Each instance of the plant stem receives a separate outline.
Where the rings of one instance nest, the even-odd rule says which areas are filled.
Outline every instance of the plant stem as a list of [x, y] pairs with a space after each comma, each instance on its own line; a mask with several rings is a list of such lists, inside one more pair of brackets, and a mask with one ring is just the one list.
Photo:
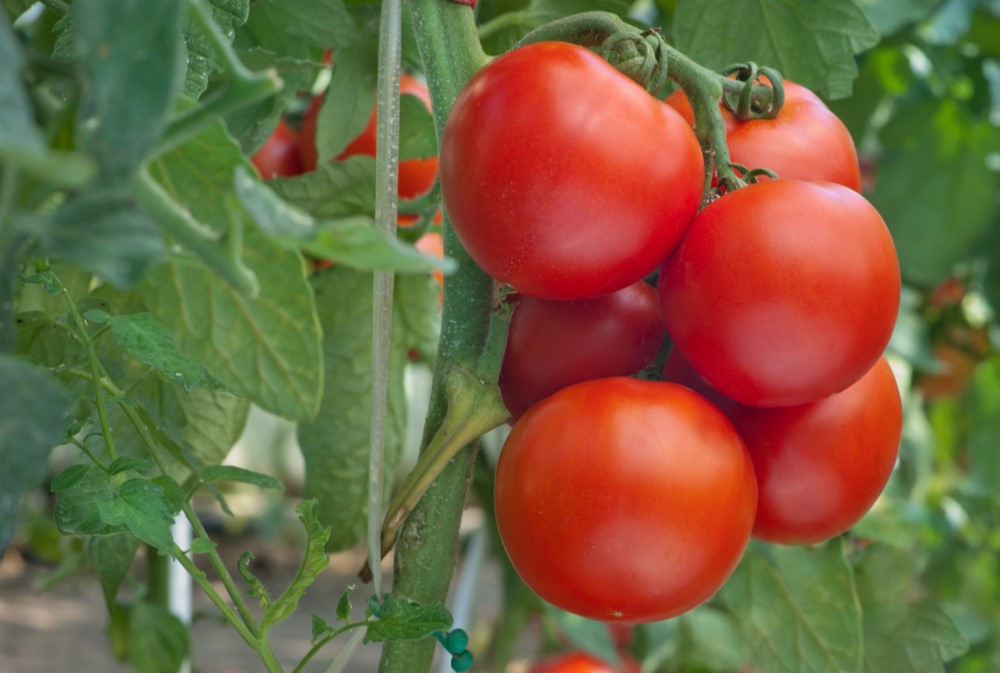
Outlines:
[[[457, 557], [458, 530], [476, 450], [474, 442], [458, 453], [431, 486], [405, 523], [397, 548], [393, 593], [423, 603], [444, 602]], [[458, 270], [445, 280], [443, 324], [430, 406], [424, 432], [424, 445], [436, 434], [446, 415], [447, 403], [443, 378], [445, 372], [457, 368], [473, 369], [486, 340], [492, 303], [492, 281], [471, 259], [457, 240], [446, 215], [444, 225], [444, 253], [458, 262]], [[472, 10], [468, 6], [442, 0], [409, 0], [414, 26], [431, 96], [436, 131], [440, 142], [444, 122], [460, 90], [472, 75], [488, 61], [479, 42]], [[385, 643], [379, 670], [383, 673], [414, 673], [430, 671], [436, 640], [426, 639], [421, 641], [400, 641]]]
[[283, 85], [275, 70], [269, 69], [262, 72], [252, 72], [245, 67], [236, 55], [229, 42], [213, 19], [210, 8], [201, 0], [189, 0], [193, 23], [202, 30], [228, 77], [226, 84], [213, 96], [171, 120], [162, 138], [151, 157], [155, 158], [172, 150], [195, 136], [202, 130], [222, 117], [245, 106], [271, 96], [280, 91]]
[[111, 463], [118, 457], [115, 449], [108, 417], [103, 386], [103, 368], [98, 359], [93, 341], [87, 331], [87, 327], [75, 301], [56, 274], [50, 269], [46, 269], [65, 304], [76, 331], [78, 339], [84, 349], [87, 359], [91, 382], [94, 389], [96, 407], [100, 426]]

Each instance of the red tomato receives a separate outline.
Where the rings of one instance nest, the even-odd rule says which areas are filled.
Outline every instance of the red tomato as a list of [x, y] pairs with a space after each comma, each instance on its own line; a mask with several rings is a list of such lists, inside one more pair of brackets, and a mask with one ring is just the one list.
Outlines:
[[265, 181], [277, 176], [286, 177], [298, 175], [303, 172], [302, 158], [299, 151], [298, 136], [295, 131], [288, 126], [283, 119], [278, 124], [265, 143], [251, 159]]
[[616, 668], [589, 653], [581, 652], [573, 652], [554, 655], [538, 662], [530, 669], [528, 673], [640, 673], [640, 667], [633, 657], [626, 654], [619, 654], [623, 666]]
[[666, 327], [677, 348], [712, 386], [737, 402], [757, 406], [787, 406], [813, 401], [848, 387], [872, 367], [884, 350], [893, 331], [900, 300], [900, 271], [892, 239], [878, 212], [859, 194], [839, 185], [778, 179], [748, 186], [715, 200], [699, 214], [680, 246], [661, 268], [659, 285]]
[[594, 620], [640, 622], [666, 619], [689, 610], [709, 598], [732, 573], [748, 542], [756, 510], [756, 483], [749, 455], [728, 419], [702, 397], [676, 384], [617, 377], [584, 382], [565, 388], [529, 409], [515, 424], [501, 452], [495, 479], [495, 502], [499, 532], [511, 562], [523, 580], [543, 599], [561, 608]]
[[779, 408], [749, 407], [727, 400], [707, 386], [681, 357], [672, 352], [664, 371], [664, 377], [684, 384], [703, 394], [725, 412], [746, 444], [753, 462], [759, 489], [757, 515], [752, 536], [769, 542], [783, 544], [812, 544], [822, 542], [846, 531], [865, 515], [885, 487], [895, 463], [901, 439], [902, 411], [898, 388], [890, 366], [884, 356], [856, 383], [839, 393], [809, 404]]
[[446, 122], [441, 147], [441, 192], [456, 233], [475, 261], [491, 276], [524, 294], [552, 299], [581, 299], [611, 293], [643, 278], [668, 256], [699, 207], [703, 177], [703, 157], [693, 131], [673, 109], [660, 102], [588, 49], [565, 43], [534, 43], [503, 54], [473, 76], [459, 96]]
[[[731, 160], [749, 168], [766, 167], [774, 171], [780, 178], [836, 182], [856, 191], [861, 192], [861, 171], [855, 146], [849, 131], [836, 115], [830, 111], [819, 97], [801, 85], [785, 81], [785, 103], [775, 119], [748, 120], [743, 121], [720, 105], [726, 128], [726, 138]], [[679, 111], [690, 124], [694, 124], [693, 112], [684, 91], [678, 90], [666, 98], [666, 102]]]
[[[424, 159], [409, 159], [400, 161], [398, 177], [398, 195], [405, 199], [412, 199], [428, 191], [432, 186], [437, 176], [438, 166], [438, 157], [431, 157]], [[302, 122], [300, 143], [305, 171], [316, 170], [318, 158], [315, 145], [317, 120], [323, 97], [318, 95], [312, 102]], [[377, 111], [373, 108], [367, 127], [335, 158], [339, 160], [358, 155], [376, 156], [376, 137]], [[431, 111], [431, 103], [427, 86], [421, 80], [404, 73], [400, 79], [400, 94], [417, 96]]]
[[638, 372], [653, 360], [665, 335], [659, 302], [655, 289], [641, 281], [614, 293], [597, 298], [572, 301], [554, 301], [519, 295], [511, 322], [505, 356], [499, 380], [503, 400], [515, 420], [531, 406], [560, 389], [581, 381], [612, 376], [628, 376]]

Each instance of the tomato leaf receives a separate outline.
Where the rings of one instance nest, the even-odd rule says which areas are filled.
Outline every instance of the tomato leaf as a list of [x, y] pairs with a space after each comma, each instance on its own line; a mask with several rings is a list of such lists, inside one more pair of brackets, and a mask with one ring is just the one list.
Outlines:
[[677, 0], [673, 31], [677, 48], [702, 65], [719, 70], [733, 63], [753, 60], [759, 64], [777, 68], [785, 78], [808, 87], [820, 95], [834, 99], [849, 96], [858, 71], [854, 56], [874, 46], [880, 36], [861, 8], [852, 0], [819, 0], [812, 2], [733, 3], [728, 0]]
[[351, 45], [358, 36], [358, 27], [343, 0], [262, 0], [254, 4], [247, 26], [263, 45], [279, 53], [293, 55], [305, 55], [307, 46], [336, 49]]
[[258, 297], [244, 296], [201, 263], [188, 257], [177, 256], [148, 272], [141, 291], [151, 313], [167, 326], [182, 353], [203, 364], [210, 375], [268, 411], [293, 420], [304, 420], [313, 417], [318, 410], [322, 381], [319, 326], [313, 297], [305, 280], [304, 262], [298, 254], [287, 252], [256, 232], [248, 230], [243, 249], [244, 260], [262, 282]]
[[129, 658], [133, 673], [174, 673], [179, 670], [190, 649], [188, 627], [177, 617], [164, 608], [145, 601], [139, 601], [132, 604], [129, 611]]
[[915, 22], [925, 17], [940, 4], [937, 0], [857, 0], [857, 4], [861, 6], [877, 31], [884, 37], [891, 35], [907, 25]]
[[[221, 69], [211, 44], [201, 28], [188, 19], [185, 23], [184, 36], [187, 48], [188, 59], [183, 91], [184, 95], [195, 99], [200, 97], [208, 87], [210, 76]], [[222, 33], [231, 40], [236, 28], [243, 25], [249, 16], [250, 0], [208, 0], [212, 16]]]
[[374, 42], [357, 44], [350, 50], [338, 53], [332, 78], [317, 117], [316, 135], [317, 165], [325, 164], [338, 155], [365, 129], [375, 103], [375, 75], [377, 59]]
[[179, 384], [186, 392], [195, 387], [205, 387], [225, 390], [224, 386], [210, 376], [202, 366], [179, 352], [174, 341], [160, 322], [148, 312], [113, 317], [110, 321], [112, 332], [119, 344], [131, 354], [160, 373], [164, 380]]
[[612, 640], [606, 623], [592, 620], [561, 610], [547, 603], [543, 603], [546, 611], [553, 619], [558, 627], [568, 638], [573, 645], [590, 653], [617, 669], [622, 666], [620, 657]]
[[291, 583], [279, 597], [266, 610], [261, 622], [261, 628], [264, 629], [285, 619], [293, 613], [305, 591], [325, 569], [329, 562], [329, 557], [324, 549], [331, 534], [331, 529], [322, 525], [317, 515], [316, 500], [305, 500], [296, 508], [299, 518], [306, 530], [307, 535], [306, 550], [300, 565]]
[[97, 190], [83, 193], [70, 199], [54, 212], [44, 217], [39, 234], [45, 254], [68, 261], [91, 271], [105, 280], [121, 286], [134, 286], [148, 266], [162, 257], [165, 251], [162, 237], [155, 223], [122, 192], [113, 190]]
[[968, 643], [949, 617], [937, 606], [925, 601], [913, 602], [914, 555], [908, 550], [879, 545], [868, 548], [857, 572], [858, 592], [863, 610], [864, 652], [864, 673], [874, 673], [891, 670], [895, 673], [937, 673], [943, 670], [943, 664], [963, 654], [968, 649]]
[[117, 486], [112, 486], [112, 499], [99, 501], [96, 507], [101, 520], [111, 528], [124, 526], [134, 535], [141, 540], [168, 554], [173, 553], [173, 541], [171, 530], [174, 519], [163, 488], [154, 482], [139, 478], [132, 478]]
[[375, 164], [372, 157], [357, 155], [344, 160], [322, 164], [315, 171], [291, 178], [278, 178], [269, 181], [269, 186], [288, 202], [318, 218], [327, 219], [364, 215], [374, 218]]
[[859, 673], [861, 669], [861, 612], [851, 569], [845, 558], [843, 542], [835, 541], [820, 547], [768, 547], [752, 546], [736, 571], [723, 587], [721, 597], [735, 620], [750, 662], [756, 669], [807, 673], [828, 673], [832, 671]]
[[283, 490], [285, 484], [271, 476], [236, 466], [228, 465], [215, 465], [207, 468], [200, 474], [201, 483], [207, 483], [221, 481], [230, 481], [254, 485], [261, 488]]
[[[904, 279], [931, 285], [947, 276], [955, 264], [967, 257], [978, 240], [986, 231], [995, 217], [995, 195], [1000, 189], [1000, 173], [987, 167], [991, 153], [1000, 152], [1000, 135], [989, 121], [974, 119], [952, 99], [905, 105], [886, 127], [881, 137], [887, 152], [880, 162], [871, 201], [881, 213], [893, 235]], [[948, 227], [941, 227], [942, 222], [950, 223]]]
[[87, 538], [85, 543], [87, 555], [98, 576], [108, 608], [110, 612], [114, 604], [119, 588], [131, 569], [132, 563], [139, 546], [139, 539], [130, 534], [118, 534], [120, 535], [96, 536]]
[[[127, 528], [124, 523], [110, 524], [102, 519], [99, 512], [99, 506], [111, 506], [114, 496], [107, 474], [95, 467], [87, 465], [85, 471], [74, 472], [72, 479], [67, 479], [59, 485], [53, 517], [59, 531], [65, 534], [90, 535], [106, 535], [127, 532]], [[66, 482], [72, 482], [71, 486], [66, 486]]]
[[453, 620], [449, 610], [439, 603], [423, 605], [409, 599], [395, 597], [390, 594], [385, 596], [378, 609], [378, 619], [369, 621], [367, 631], [364, 639], [365, 643], [406, 640], [418, 640], [429, 636], [435, 631], [446, 631], [451, 627]]
[[103, 180], [109, 184], [121, 184], [132, 175], [159, 140], [183, 83], [186, 56], [181, 37], [182, 19], [186, 5], [182, 0], [163, 0], [151, 4], [143, 0], [80, 0], [71, 5], [72, 35], [75, 55], [89, 78], [84, 107], [77, 121], [77, 132], [81, 145], [96, 157]]

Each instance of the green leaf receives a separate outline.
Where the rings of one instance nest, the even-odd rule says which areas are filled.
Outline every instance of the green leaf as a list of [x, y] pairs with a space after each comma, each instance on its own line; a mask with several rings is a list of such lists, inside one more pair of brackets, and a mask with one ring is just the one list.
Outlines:
[[[61, 153], [50, 150], [42, 131], [35, 123], [33, 109], [23, 85], [22, 73], [25, 65], [25, 60], [18, 41], [2, 8], [0, 8], [0, 63], [5, 64], [0, 70], [0, 164], [17, 166], [51, 184], [68, 187], [82, 185], [96, 173], [92, 162], [86, 157], [73, 153]], [[15, 17], [23, 7], [14, 7]]]
[[[208, 87], [210, 76], [221, 69], [211, 44], [200, 27], [190, 21], [189, 17], [185, 23], [184, 36], [187, 48], [188, 60], [183, 91], [185, 95], [195, 99], [201, 96]], [[249, 16], [250, 0], [208, 0], [213, 18], [223, 34], [231, 39], [236, 28], [244, 24]]]
[[317, 515], [316, 500], [304, 500], [296, 509], [307, 535], [306, 550], [300, 565], [291, 583], [266, 611], [261, 621], [262, 630], [282, 621], [294, 612], [303, 594], [328, 565], [329, 559], [325, 547], [330, 536], [331, 529], [322, 525]]
[[129, 617], [129, 637], [130, 641], [129, 658], [133, 673], [177, 673], [190, 651], [188, 628], [179, 618], [160, 606], [140, 600], [131, 606]]
[[314, 644], [325, 637], [333, 635], [335, 629], [327, 622], [319, 616], [315, 614], [311, 614], [311, 640]]
[[740, 649], [738, 633], [733, 618], [722, 611], [703, 605], [679, 617], [680, 625], [681, 651], [685, 653], [684, 663], [693, 670], [702, 670], [713, 673], [720, 673], [739, 670], [743, 662]]
[[968, 447], [970, 466], [966, 488], [970, 493], [981, 496], [997, 498], [1000, 493], [1000, 453], [997, 449], [997, 437], [1000, 437], [1000, 358], [994, 357], [976, 367], [971, 383], [971, 393], [968, 406], [970, 417], [968, 422], [969, 432]]
[[733, 63], [751, 61], [777, 68], [785, 78], [808, 87], [820, 95], [834, 99], [849, 96], [858, 71], [854, 56], [874, 46], [879, 41], [879, 35], [861, 8], [852, 0], [817, 0], [810, 2], [779, 0], [734, 3], [727, 0], [678, 0], [674, 21], [675, 46], [694, 60], [710, 68], [719, 70]]
[[160, 475], [153, 478], [151, 481], [163, 490], [164, 501], [171, 515], [175, 517], [179, 514], [187, 499], [185, 492], [177, 481], [169, 475]]
[[112, 488], [113, 498], [109, 500], [102, 500], [97, 505], [97, 510], [102, 521], [112, 528], [123, 526], [139, 539], [168, 554], [173, 553], [173, 542], [171, 527], [174, 521], [169, 503], [162, 487], [151, 481], [139, 478], [134, 478]]
[[424, 159], [437, 156], [438, 152], [436, 136], [433, 124], [433, 119], [425, 104], [418, 97], [411, 95], [400, 95], [400, 121], [399, 154], [400, 160], [417, 159]]
[[939, 100], [907, 105], [886, 125], [882, 140], [889, 153], [880, 162], [871, 201], [883, 216], [894, 238], [904, 279], [930, 285], [949, 275], [954, 265], [968, 256], [979, 238], [986, 232], [996, 214], [995, 196], [1000, 188], [1000, 174], [988, 168], [989, 154], [1000, 151], [1000, 134], [989, 122], [972, 119], [954, 100]]
[[183, 83], [186, 56], [181, 37], [182, 18], [187, 4], [181, 0], [159, 0], [152, 4], [145, 0], [77, 0], [70, 6], [75, 56], [89, 78], [88, 94], [78, 119], [77, 133], [82, 145], [97, 158], [105, 182], [120, 185], [134, 173], [159, 140]]
[[113, 476], [128, 471], [145, 472], [150, 470], [154, 467], [154, 463], [148, 459], [142, 459], [129, 456], [123, 456], [114, 460], [109, 467], [108, 473]]
[[68, 467], [55, 476], [52, 481], [50, 487], [53, 493], [58, 494], [71, 489], [91, 472], [94, 468], [91, 464], [79, 464]]
[[271, 608], [272, 602], [266, 588], [263, 584], [249, 569], [249, 564], [254, 558], [253, 552], [245, 551], [241, 556], [237, 564], [238, 571], [244, 581], [249, 586], [248, 593], [257, 599], [262, 609], [266, 612]]
[[88, 467], [78, 479], [75, 473], [72, 485], [68, 486], [62, 484], [57, 494], [53, 518], [59, 531], [68, 535], [108, 535], [126, 532], [128, 530], [124, 523], [110, 524], [103, 520], [100, 509], [112, 507], [115, 496], [107, 474], [95, 467]]
[[720, 595], [736, 622], [752, 668], [770, 671], [793, 671], [800, 673], [859, 672], [861, 668], [861, 612], [851, 569], [845, 558], [842, 541], [836, 540], [821, 547], [768, 547], [766, 556], [760, 546], [752, 546], [736, 571], [723, 587]]
[[317, 116], [315, 141], [316, 145], [317, 165], [322, 166], [338, 155], [365, 129], [375, 105], [375, 75], [377, 63], [377, 53], [374, 42], [359, 42], [351, 50], [338, 53], [330, 83]]
[[279, 480], [273, 477], [236, 466], [226, 465], [217, 465], [206, 468], [200, 476], [201, 483], [206, 483], [222, 481], [233, 481], [257, 486], [261, 488], [283, 490], [285, 485]]
[[435, 631], [447, 631], [453, 623], [452, 615], [441, 603], [423, 605], [406, 598], [398, 598], [391, 595], [386, 595], [378, 610], [378, 620], [368, 622], [368, 628], [364, 639], [364, 643], [407, 640], [418, 640], [429, 636]]
[[863, 610], [864, 650], [864, 673], [882, 673], [890, 670], [894, 673], [941, 673], [944, 669], [943, 664], [963, 654], [968, 647], [968, 643], [952, 621], [939, 607], [928, 602], [913, 602], [914, 557], [911, 551], [877, 545], [868, 548], [857, 572], [858, 593]]
[[0, 378], [3, 382], [4, 391], [0, 398], [0, 466], [0, 495], [19, 496], [37, 486], [45, 476], [49, 455], [53, 447], [64, 441], [67, 418], [71, 405], [70, 399], [63, 388], [47, 373], [21, 358], [0, 352]]
[[357, 26], [342, 0], [261, 0], [253, 5], [248, 25], [263, 45], [278, 53], [299, 54], [308, 45], [323, 48], [336, 48], [350, 46], [357, 37]]
[[287, 252], [255, 231], [248, 231], [244, 243], [243, 258], [260, 281], [261, 290], [258, 297], [244, 296], [202, 264], [189, 258], [174, 258], [150, 271], [141, 290], [148, 308], [170, 331], [181, 352], [204, 365], [211, 376], [268, 411], [293, 420], [304, 420], [314, 417], [318, 409], [322, 387], [321, 338], [313, 295], [306, 281], [304, 261], [298, 254]]
[[364, 215], [374, 218], [375, 165], [373, 157], [358, 155], [344, 160], [322, 164], [315, 171], [294, 177], [269, 180], [269, 186], [288, 202], [320, 219], [331, 219]]
[[131, 199], [126, 193], [120, 191], [98, 190], [82, 193], [70, 199], [58, 209], [42, 219], [43, 227], [39, 232], [43, 253], [69, 262], [91, 271], [103, 279], [120, 286], [132, 286], [137, 282], [149, 265], [161, 258], [165, 250], [162, 237], [156, 225]]
[[320, 230], [315, 238], [300, 244], [301, 249], [315, 258], [332, 260], [356, 269], [393, 271], [397, 273], [428, 273], [436, 269], [451, 273], [458, 267], [452, 258], [440, 258], [422, 253], [413, 247], [375, 229], [373, 221], [365, 217], [351, 217], [338, 220], [332, 220], [320, 223]]
[[[336, 268], [313, 278], [324, 338], [323, 346], [326, 385], [319, 414], [315, 421], [298, 425], [298, 438], [307, 469], [303, 496], [319, 500], [319, 518], [334, 529], [329, 545], [331, 550], [345, 549], [357, 543], [367, 530], [367, 482], [371, 406], [372, 288], [372, 275], [343, 268]], [[406, 415], [403, 376], [406, 359], [406, 333], [394, 328], [388, 385], [389, 395], [386, 434], [386, 474], [392, 474], [401, 457]]]
[[176, 383], [187, 391], [197, 387], [221, 389], [221, 385], [208, 374], [203, 366], [180, 353], [174, 341], [160, 322], [148, 312], [113, 317], [110, 322], [113, 335], [119, 344], [128, 352], [160, 373], [164, 380]]
[[216, 549], [217, 544], [208, 538], [198, 537], [192, 541], [190, 552], [194, 554], [206, 554], [211, 552]]
[[129, 534], [117, 534], [119, 535], [98, 536], [87, 538], [86, 543], [87, 556], [97, 573], [109, 611], [112, 610], [119, 588], [128, 574], [139, 545], [139, 539]]
[[241, 202], [262, 230], [270, 234], [287, 247], [299, 248], [315, 258], [330, 259], [362, 270], [385, 270], [400, 273], [426, 273], [438, 268], [450, 272], [456, 267], [451, 259], [441, 259], [421, 252], [392, 236], [376, 230], [370, 218], [360, 216], [316, 223], [310, 215], [286, 202], [264, 184], [239, 170], [236, 177], [236, 190]]
[[351, 586], [341, 594], [337, 604], [336, 611], [337, 618], [341, 621], [346, 622], [350, 621], [351, 610], [352, 606], [350, 600], [351, 595], [355, 587]]

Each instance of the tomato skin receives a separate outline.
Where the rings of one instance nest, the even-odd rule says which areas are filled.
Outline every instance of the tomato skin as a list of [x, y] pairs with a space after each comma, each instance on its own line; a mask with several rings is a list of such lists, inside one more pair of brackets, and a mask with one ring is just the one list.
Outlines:
[[288, 177], [298, 175], [303, 172], [302, 158], [299, 151], [299, 142], [297, 134], [282, 118], [264, 144], [250, 159], [261, 175], [262, 179], [267, 180], [277, 177]]
[[[854, 142], [846, 126], [813, 92], [803, 86], [784, 80], [785, 101], [777, 117], [773, 119], [741, 120], [720, 104], [731, 160], [750, 168], [765, 167], [774, 171], [780, 178], [835, 182], [856, 191], [861, 192], [861, 170]], [[682, 90], [677, 90], [666, 98], [666, 103], [672, 106], [693, 126], [694, 116], [689, 101]]]
[[538, 662], [530, 669], [528, 673], [640, 673], [640, 665], [630, 656], [623, 653], [618, 654], [622, 663], [622, 667], [616, 668], [587, 652], [571, 652], [551, 656]]
[[512, 564], [526, 584], [547, 602], [585, 617], [605, 621], [642, 622], [665, 619], [690, 609], [709, 598], [732, 573], [748, 542], [756, 510], [756, 482], [748, 453], [729, 421], [705, 399], [680, 385], [618, 377], [584, 382], [565, 388], [532, 407], [516, 422], [502, 450], [495, 478], [495, 502], [500, 536]]
[[778, 179], [752, 185], [726, 195], [707, 206], [694, 221], [681, 245], [661, 269], [659, 288], [667, 330], [679, 350], [714, 388], [733, 400], [752, 406], [788, 406], [814, 401], [848, 387], [872, 367], [886, 347], [894, 327], [900, 300], [900, 271], [891, 236], [877, 211], [862, 196], [840, 185]]
[[750, 452], [758, 482], [758, 507], [752, 536], [775, 544], [815, 544], [844, 533], [864, 516], [884, 489], [896, 461], [901, 438], [902, 408], [897, 383], [885, 356], [879, 359], [871, 370], [845, 390], [815, 402], [792, 407], [763, 408], [740, 405], [713, 391], [678, 353], [671, 353], [664, 369], [664, 377], [692, 388], [712, 401], [729, 417]]
[[[412, 199], [425, 193], [432, 187], [438, 172], [438, 157], [430, 157], [423, 159], [407, 159], [399, 162], [397, 192], [401, 198]], [[301, 127], [300, 150], [303, 157], [303, 165], [306, 172], [315, 170], [318, 164], [318, 158], [316, 148], [316, 129], [319, 111], [323, 100], [322, 96], [317, 96], [312, 102], [303, 120]], [[346, 146], [336, 159], [340, 160], [357, 155], [376, 156], [377, 111], [374, 107], [364, 130]], [[409, 74], [403, 73], [400, 78], [400, 94], [417, 96], [431, 111], [431, 103], [428, 89], [425, 83]]]
[[614, 293], [595, 298], [572, 301], [555, 301], [526, 296], [514, 297], [517, 304], [511, 320], [506, 351], [499, 379], [499, 385], [504, 402], [515, 420], [534, 404], [558, 390], [582, 381], [611, 376], [628, 376], [638, 372], [653, 360], [665, 335], [657, 291], [642, 280]]
[[699, 208], [703, 177], [703, 160], [695, 134], [679, 115], [586, 48], [564, 43], [545, 42], [524, 46], [501, 55], [474, 76], [460, 94], [446, 122], [440, 151], [442, 196], [457, 235], [474, 260], [493, 278], [513, 286], [519, 293], [551, 299], [580, 299], [610, 293], [640, 280], [666, 258]]

